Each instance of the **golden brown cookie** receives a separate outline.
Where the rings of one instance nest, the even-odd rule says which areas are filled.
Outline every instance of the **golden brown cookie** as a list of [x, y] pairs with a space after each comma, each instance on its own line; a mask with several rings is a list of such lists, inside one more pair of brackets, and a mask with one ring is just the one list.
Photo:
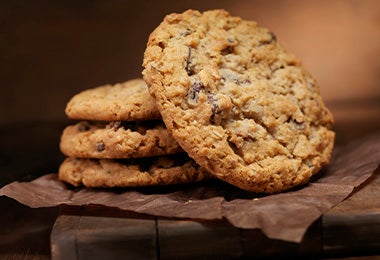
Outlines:
[[248, 191], [270, 193], [280, 192], [305, 183], [329, 161], [334, 142], [333, 117], [322, 101], [317, 83], [294, 55], [288, 52], [278, 43], [274, 33], [252, 21], [247, 21], [221, 10], [213, 10], [202, 13], [197, 11], [189, 10], [182, 14], [169, 14], [150, 36], [144, 56], [144, 68], [143, 75], [151, 93], [155, 98], [166, 126], [183, 149], [200, 165], [219, 178]]
[[83, 121], [65, 128], [61, 137], [60, 148], [63, 154], [71, 157], [86, 158], [94, 158], [103, 159], [108, 158], [112, 159], [125, 158], [132, 158], [154, 156], [171, 154], [183, 151], [179, 145], [169, 133], [161, 120], [148, 121], [124, 122], [118, 121], [109, 123], [101, 122], [93, 122]]
[[159, 119], [161, 117], [156, 107], [154, 99], [150, 96], [145, 82], [141, 79], [134, 79], [119, 84], [102, 86], [85, 90], [73, 96], [67, 105], [65, 111], [68, 117], [73, 119], [86, 120], [119, 121], [127, 121], [140, 120]]
[[200, 167], [184, 153], [171, 156], [161, 157], [155, 157], [125, 160], [115, 160], [103, 159], [99, 160], [93, 159], [86, 159], [66, 158], [61, 165], [59, 169], [59, 179], [72, 185], [77, 186], [83, 185], [87, 187], [102, 188], [125, 187], [135, 187], [144, 186], [163, 185], [182, 184], [201, 181], [213, 177], [206, 170]]

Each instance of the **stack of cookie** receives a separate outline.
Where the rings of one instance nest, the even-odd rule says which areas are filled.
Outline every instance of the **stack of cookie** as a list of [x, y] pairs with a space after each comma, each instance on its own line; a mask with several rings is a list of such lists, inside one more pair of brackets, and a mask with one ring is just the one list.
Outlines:
[[89, 187], [128, 187], [177, 184], [200, 181], [210, 176], [207, 172], [196, 164], [182, 149], [169, 133], [166, 128], [156, 107], [154, 99], [150, 96], [145, 82], [141, 79], [134, 79], [119, 84], [102, 86], [86, 90], [74, 96], [67, 104], [66, 113], [69, 118], [79, 120], [76, 124], [67, 126], [64, 130], [61, 137], [60, 148], [63, 154], [67, 156], [59, 168], [59, 178], [75, 186], [83, 185]]

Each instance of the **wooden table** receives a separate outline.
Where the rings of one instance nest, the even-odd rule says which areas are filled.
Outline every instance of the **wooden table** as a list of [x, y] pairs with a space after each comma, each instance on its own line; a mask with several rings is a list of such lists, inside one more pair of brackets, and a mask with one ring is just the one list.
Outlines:
[[[31, 209], [5, 197], [0, 197], [1, 219], [3, 225], [0, 229], [0, 258], [17, 259], [68, 259], [72, 257], [99, 259], [112, 256], [119, 256], [125, 259], [171, 259], [180, 257], [182, 259], [196, 259], [221, 257], [226, 258], [239, 258], [244, 257], [256, 259], [284, 256], [306, 256], [318, 259], [331, 259], [335, 257], [351, 259], [372, 259], [380, 256], [380, 178], [378, 169], [374, 175], [351, 196], [325, 214], [310, 227], [301, 244], [269, 239], [258, 230], [246, 230], [238, 229], [222, 221], [217, 222], [167, 219], [144, 216], [102, 207], [64, 207]], [[59, 137], [62, 130], [68, 122], [33, 123], [26, 126], [15, 126], [0, 129], [0, 172], [0, 184], [4, 185], [15, 180], [30, 180], [40, 175], [56, 171], [63, 158], [58, 149]], [[373, 123], [358, 130], [354, 121], [349, 128], [355, 131], [346, 131], [349, 124], [337, 125], [338, 142], [343, 143], [369, 132], [380, 131], [379, 123]]]
[[139, 257], [146, 259], [209, 259], [220, 258], [235, 259], [240, 257], [257, 258], [288, 256], [319, 257], [368, 254], [378, 254], [380, 247], [380, 173], [378, 169], [375, 174], [351, 196], [325, 214], [311, 226], [300, 244], [269, 239], [258, 230], [247, 230], [236, 228], [224, 221], [207, 221], [177, 220], [131, 215], [102, 207], [72, 208], [63, 208], [54, 225], [51, 238], [52, 252], [55, 259], [67, 259], [68, 253], [72, 259], [103, 259], [107, 256], [113, 256], [118, 259], [135, 259]]

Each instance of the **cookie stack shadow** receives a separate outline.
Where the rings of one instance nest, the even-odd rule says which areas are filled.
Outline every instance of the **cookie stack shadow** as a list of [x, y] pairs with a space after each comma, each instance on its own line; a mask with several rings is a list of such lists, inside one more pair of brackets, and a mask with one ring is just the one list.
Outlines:
[[145, 82], [141, 79], [134, 79], [119, 84], [102, 86], [88, 89], [77, 94], [71, 98], [66, 107], [66, 115], [71, 119], [78, 120], [75, 124], [67, 126], [63, 131], [60, 143], [61, 152], [67, 157], [60, 166], [58, 173], [59, 179], [76, 187], [83, 186], [97, 188], [130, 187], [161, 185], [181, 184], [201, 181], [212, 177], [209, 173], [194, 162], [182, 149], [173, 138], [166, 128], [155, 105], [155, 100], [150, 96]]

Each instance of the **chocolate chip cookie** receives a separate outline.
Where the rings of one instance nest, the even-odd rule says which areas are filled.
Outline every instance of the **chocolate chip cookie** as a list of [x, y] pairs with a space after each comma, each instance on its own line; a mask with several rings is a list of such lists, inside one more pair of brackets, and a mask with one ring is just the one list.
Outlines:
[[167, 127], [180, 145], [200, 165], [219, 178], [248, 191], [263, 193], [276, 193], [304, 184], [329, 161], [334, 144], [333, 117], [322, 101], [317, 83], [296, 57], [284, 49], [278, 42], [274, 33], [254, 22], [235, 17], [222, 10], [215, 10], [203, 12], [189, 10], [183, 13], [168, 15], [158, 27], [151, 33], [144, 56], [144, 67], [143, 76], [148, 85], [150, 92], [157, 101], [158, 108]]
[[145, 82], [141, 79], [135, 79], [113, 85], [106, 85], [85, 90], [73, 96], [68, 103], [65, 111], [68, 117], [73, 119], [84, 120], [120, 121], [144, 120], [161, 118], [160, 114], [156, 107], [154, 99], [150, 96]]
[[102, 188], [125, 187], [132, 187], [160, 185], [182, 184], [201, 181], [213, 177], [206, 170], [200, 167], [184, 153], [171, 156], [134, 159], [129, 160], [89, 159], [66, 158], [59, 168], [59, 179], [68, 183], [74, 186], [79, 186], [83, 185], [87, 187]]
[[117, 121], [108, 123], [104, 122], [96, 122], [82, 121], [74, 125], [70, 125], [65, 128], [61, 137], [60, 148], [63, 154], [71, 157], [104, 159], [107, 158], [115, 159], [120, 158], [131, 158], [153, 156], [163, 155], [184, 152], [167, 130], [162, 120], [150, 121], [137, 121], [133, 122], [121, 121]]

